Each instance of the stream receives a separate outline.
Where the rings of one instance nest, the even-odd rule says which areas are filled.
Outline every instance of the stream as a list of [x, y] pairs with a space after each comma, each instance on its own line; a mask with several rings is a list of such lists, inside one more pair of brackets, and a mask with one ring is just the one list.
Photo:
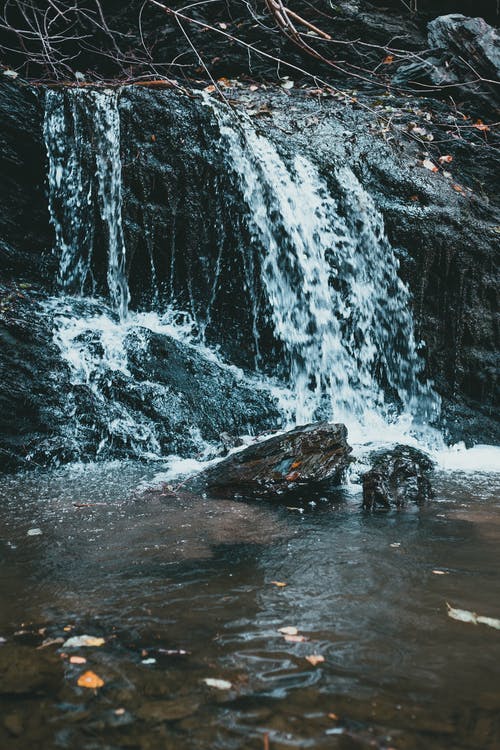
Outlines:
[[[271, 748], [498, 748], [500, 641], [496, 629], [453, 621], [447, 616], [446, 603], [499, 618], [498, 569], [500, 562], [499, 479], [491, 474], [438, 472], [435, 478], [436, 499], [417, 512], [362, 513], [359, 486], [345, 485], [330, 502], [305, 509], [202, 499], [187, 502], [153, 492], [145, 499], [144, 490], [170, 478], [169, 473], [133, 462], [110, 462], [31, 472], [2, 479], [0, 611], [0, 664], [12, 666], [2, 684], [3, 748], [216, 748], [262, 748], [266, 734]], [[51, 640], [85, 633], [106, 639], [102, 647], [69, 649]], [[106, 682], [99, 692], [77, 687], [77, 678], [89, 668]], [[308, 640], [288, 643], [278, 629], [292, 626]], [[207, 686], [205, 679], [227, 680], [229, 690]], [[70, 653], [87, 658], [85, 665], [68, 663]], [[312, 666], [305, 658], [320, 654], [325, 661]]]

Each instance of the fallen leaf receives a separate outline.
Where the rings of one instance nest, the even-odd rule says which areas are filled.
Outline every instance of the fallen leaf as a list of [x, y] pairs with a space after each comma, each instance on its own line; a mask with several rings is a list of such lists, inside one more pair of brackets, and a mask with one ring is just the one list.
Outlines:
[[318, 664], [322, 663], [326, 660], [325, 659], [322, 655], [317, 654], [313, 654], [305, 657], [308, 662], [312, 665], [315, 666]]
[[432, 573], [436, 575], [446, 575], [449, 573], [446, 571], [441, 570], [437, 569], [433, 569], [435, 570], [432, 570]]
[[424, 159], [422, 163], [424, 167], [432, 172], [438, 172], [438, 167], [429, 159]]
[[27, 536], [35, 536], [40, 535], [43, 533], [41, 529], [39, 528], [32, 528], [27, 531]]
[[69, 662], [73, 664], [79, 664], [79, 665], [83, 664], [87, 662], [86, 658], [79, 656], [74, 655], [70, 657]]
[[439, 157], [438, 161], [442, 164], [446, 163], [450, 163], [453, 161], [453, 157], [450, 155], [443, 155]]
[[155, 134], [152, 134], [150, 137], [150, 138], [152, 142], [156, 142], [156, 138]]
[[457, 192], [462, 193], [464, 193], [464, 188], [457, 184], [452, 184], [452, 188]]
[[294, 87], [294, 81], [292, 80], [285, 80], [281, 83], [281, 87], [288, 90]]
[[486, 131], [490, 131], [490, 127], [484, 123], [481, 119], [478, 119], [473, 126], [476, 129], [486, 132]]
[[279, 632], [285, 635], [297, 635], [299, 630], [295, 627], [291, 626], [284, 626], [286, 627], [279, 628], [278, 631]]
[[42, 644], [37, 647], [37, 650], [39, 650], [52, 645], [58, 645], [63, 644], [64, 640], [63, 638], [59, 637], [57, 638], [51, 638], [45, 639], [42, 643]]
[[308, 639], [305, 636], [301, 635], [284, 635], [284, 637], [285, 641], [290, 642], [297, 643], [304, 642]]
[[118, 716], [121, 716], [125, 714], [125, 708], [121, 707], [116, 709], [115, 708], [114, 714]]
[[206, 678], [203, 680], [207, 686], [215, 688], [221, 690], [228, 690], [232, 688], [232, 683], [226, 680], [210, 678]]
[[333, 719], [331, 720], [337, 721], [339, 720], [339, 716], [333, 712], [328, 714], [328, 718]]
[[205, 91], [207, 93], [211, 93], [215, 92], [216, 88], [215, 85], [212, 84], [207, 86], [202, 90]]
[[500, 619], [493, 618], [485, 616], [481, 616], [471, 611], [453, 608], [446, 602], [448, 616], [458, 621], [474, 624], [484, 624], [495, 629], [500, 630]]
[[292, 482], [295, 481], [300, 478], [300, 473], [296, 471], [290, 473], [285, 477], [286, 481]]
[[223, 29], [224, 30], [228, 28], [228, 24], [224, 22], [219, 22], [218, 24], [219, 28]]
[[382, 63], [385, 64], [391, 64], [394, 60], [394, 56], [392, 55], [388, 55], [383, 59]]
[[226, 77], [221, 77], [217, 79], [217, 82], [221, 85], [227, 88], [227, 87], [231, 87], [231, 80]]
[[78, 686], [93, 689], [101, 688], [104, 684], [104, 682], [98, 675], [91, 671], [87, 671], [79, 677], [77, 682]]
[[259, 87], [257, 85], [253, 84], [249, 86], [249, 90], [253, 92], [258, 90]]
[[416, 202], [420, 201], [418, 195], [413, 195], [409, 197], [409, 200]]
[[288, 585], [284, 582], [278, 581], [271, 581], [271, 584], [277, 586], [275, 587], [281, 588], [285, 587]]
[[66, 648], [95, 647], [99, 647], [105, 644], [105, 640], [103, 638], [86, 635], [72, 637], [65, 641], [63, 645]]

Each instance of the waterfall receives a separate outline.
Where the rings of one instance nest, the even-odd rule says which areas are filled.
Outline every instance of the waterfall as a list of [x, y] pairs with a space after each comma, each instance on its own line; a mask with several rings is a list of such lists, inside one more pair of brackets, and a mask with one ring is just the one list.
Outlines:
[[95, 222], [99, 217], [102, 222], [107, 243], [107, 286], [111, 306], [122, 320], [126, 317], [130, 297], [126, 274], [126, 253], [122, 225], [122, 193], [120, 147], [120, 120], [118, 106], [118, 93], [114, 90], [88, 90], [79, 89], [47, 89], [46, 96], [44, 134], [48, 158], [48, 188], [50, 217], [55, 231], [55, 251], [59, 257], [58, 283], [64, 292], [82, 295], [87, 291], [93, 292], [95, 285], [92, 270], [92, 261], [96, 243]]
[[438, 413], [439, 401], [430, 383], [421, 381], [423, 366], [415, 339], [409, 290], [398, 276], [398, 259], [384, 232], [383, 219], [352, 170], [346, 164], [337, 168], [334, 179], [339, 189], [338, 199], [333, 198], [325, 181], [310, 160], [298, 154], [287, 164], [270, 140], [259, 134], [247, 118], [238, 118], [224, 107], [205, 97], [217, 117], [222, 139], [222, 149], [245, 201], [251, 233], [262, 249], [261, 276], [270, 306], [274, 329], [287, 354], [288, 378], [294, 394], [293, 417], [297, 423], [305, 423], [321, 417], [364, 426], [394, 420], [401, 411], [414, 422], [426, 422]]
[[[381, 429], [389, 424], [413, 428], [432, 421], [440, 405], [430, 383], [426, 383], [415, 337], [409, 290], [399, 277], [397, 254], [386, 237], [382, 217], [349, 165], [337, 165], [328, 184], [315, 164], [303, 155], [286, 156], [246, 118], [235, 115], [224, 106], [205, 98], [216, 118], [221, 135], [220, 150], [243, 211], [255, 253], [235, 245], [234, 253], [243, 252], [247, 300], [254, 312], [252, 330], [257, 356], [269, 373], [265, 346], [258, 340], [262, 306], [255, 296], [263, 291], [272, 329], [284, 355], [274, 379], [262, 376], [263, 386], [279, 396], [285, 422], [304, 423], [320, 419], [346, 422], [353, 440], [379, 439]], [[147, 332], [175, 336], [176, 309], [160, 309], [155, 294], [150, 313], [128, 311], [130, 298], [126, 272], [126, 252], [122, 220], [122, 173], [120, 157], [120, 115], [116, 90], [48, 89], [47, 93], [44, 130], [48, 159], [48, 199], [59, 263], [58, 280], [62, 296], [49, 304], [54, 322], [54, 340], [68, 366], [74, 388], [90, 395], [101, 437], [100, 451], [111, 453], [115, 444], [127, 445], [135, 455], [162, 455], [157, 426], [147, 403], [171, 404], [169, 388], [143, 378], [138, 382], [131, 361], [147, 357]], [[88, 415], [75, 409], [75, 436], [86, 434]], [[199, 337], [180, 335], [206, 357]], [[217, 255], [216, 274], [220, 272], [220, 247], [212, 249]], [[106, 293], [108, 306], [91, 298]], [[168, 267], [157, 271], [168, 279]], [[260, 289], [252, 281], [260, 274]], [[210, 308], [212, 299], [199, 300]]]

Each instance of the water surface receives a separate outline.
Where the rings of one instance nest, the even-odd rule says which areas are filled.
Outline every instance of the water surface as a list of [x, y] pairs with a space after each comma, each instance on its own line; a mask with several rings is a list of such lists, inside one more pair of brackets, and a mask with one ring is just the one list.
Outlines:
[[[500, 561], [499, 477], [491, 474], [440, 473], [435, 477], [436, 499], [421, 510], [367, 514], [360, 509], [361, 494], [354, 486], [339, 491], [332, 500], [303, 508], [174, 496], [159, 489], [144, 495], [144, 488], [154, 483], [158, 466], [119, 462], [97, 465], [82, 465], [1, 478], [0, 636], [7, 640], [0, 648], [1, 748], [100, 748], [264, 748], [386, 748], [500, 748], [500, 631], [453, 621], [447, 615], [445, 603], [500, 618], [498, 572]], [[58, 643], [39, 648], [43, 641], [77, 634], [101, 635], [107, 642], [100, 648], [68, 650]], [[76, 686], [78, 677], [89, 668], [106, 682], [98, 692]], [[307, 640], [290, 643], [278, 630], [294, 625]], [[223, 691], [205, 684], [207, 678], [227, 680], [232, 688]], [[66, 653], [87, 657], [86, 665], [70, 664]], [[316, 667], [305, 659], [312, 654], [325, 657]]]

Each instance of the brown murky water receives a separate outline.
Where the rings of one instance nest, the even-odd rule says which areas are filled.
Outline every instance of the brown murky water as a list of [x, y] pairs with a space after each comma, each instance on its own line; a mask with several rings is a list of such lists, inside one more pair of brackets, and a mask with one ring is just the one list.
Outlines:
[[[136, 487], [152, 478], [154, 471], [137, 464], [116, 463], [1, 478], [0, 487], [0, 637], [0, 749], [30, 750], [54, 748], [90, 750], [190, 748], [257, 749], [312, 748], [430, 750], [437, 748], [500, 749], [500, 630], [458, 622], [448, 618], [445, 603], [500, 618], [500, 479], [491, 475], [443, 475], [436, 477], [437, 499], [420, 511], [366, 514], [360, 510], [360, 494], [339, 491], [336, 501], [305, 510], [242, 503], [178, 500], [156, 494], [145, 499]], [[106, 639], [102, 647], [68, 649], [59, 643], [42, 643], [83, 633]], [[98, 691], [77, 686], [77, 680], [88, 669], [106, 683]], [[293, 625], [308, 640], [290, 642], [278, 630]], [[225, 680], [229, 689], [207, 686], [205, 679]], [[315, 667], [305, 659], [311, 654], [325, 657]], [[86, 657], [86, 664], [70, 664], [71, 654]]]

